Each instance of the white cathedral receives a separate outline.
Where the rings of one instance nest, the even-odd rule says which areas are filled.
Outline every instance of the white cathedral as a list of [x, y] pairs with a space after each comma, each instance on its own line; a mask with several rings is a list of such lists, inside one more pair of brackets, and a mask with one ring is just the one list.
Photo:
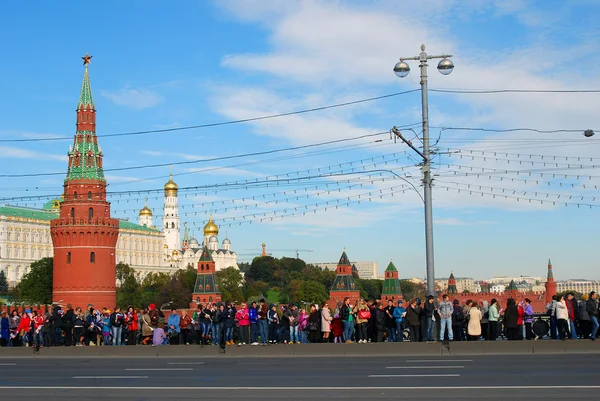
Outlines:
[[[219, 246], [219, 229], [211, 217], [204, 228], [204, 236], [201, 244], [194, 238], [190, 238], [186, 226], [182, 240], [178, 210], [178, 187], [171, 177], [164, 187], [164, 212], [162, 224], [160, 228], [153, 225], [153, 212], [146, 205], [140, 210], [138, 224], [125, 220], [119, 220], [119, 233], [116, 251], [116, 263], [126, 263], [136, 270], [142, 279], [151, 272], [172, 273], [178, 269], [185, 268], [189, 265], [196, 268], [200, 257], [202, 248], [206, 245], [210, 251], [217, 271], [231, 266], [238, 268], [236, 253], [231, 250], [231, 241], [226, 237]], [[53, 257], [53, 249], [50, 234], [50, 221], [58, 216], [60, 205], [60, 199], [50, 200], [42, 209], [8, 205], [0, 205], [0, 268], [5, 274], [11, 286], [16, 285], [29, 270], [32, 263], [44, 257]]]

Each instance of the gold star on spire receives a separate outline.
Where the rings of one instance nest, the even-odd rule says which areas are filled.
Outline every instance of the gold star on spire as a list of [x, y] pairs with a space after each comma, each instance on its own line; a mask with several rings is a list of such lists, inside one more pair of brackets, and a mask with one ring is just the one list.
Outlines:
[[91, 62], [91, 60], [93, 56], [88, 55], [87, 51], [85, 55], [86, 56], [81, 57], [83, 60], [83, 65], [87, 67]]

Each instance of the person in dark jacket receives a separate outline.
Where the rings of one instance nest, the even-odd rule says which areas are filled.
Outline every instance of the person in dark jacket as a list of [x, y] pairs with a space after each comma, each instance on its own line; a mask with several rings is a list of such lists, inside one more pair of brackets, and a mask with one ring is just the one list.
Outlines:
[[465, 319], [464, 310], [460, 305], [459, 299], [453, 299], [453, 309], [451, 317], [452, 321], [453, 341], [466, 341], [466, 336], [464, 328], [464, 323]]
[[63, 320], [63, 316], [64, 312], [59, 305], [54, 307], [52, 318], [51, 317], [54, 336], [54, 345], [57, 346], [62, 345], [62, 336]]
[[383, 306], [380, 301], [378, 304], [376, 304], [372, 311], [373, 319], [375, 326], [375, 342], [384, 342], [384, 334], [386, 330], [385, 319], [385, 313], [383, 310]]
[[310, 308], [310, 314], [308, 319], [308, 323], [309, 339], [310, 343], [316, 343], [320, 342], [321, 336], [321, 312], [317, 308], [314, 303]]
[[424, 337], [424, 341], [433, 342], [434, 338], [433, 329], [435, 325], [434, 317], [437, 313], [437, 307], [433, 296], [429, 295], [423, 307], [423, 311], [425, 327]]
[[385, 322], [386, 330], [388, 334], [388, 342], [395, 342], [396, 321], [394, 317], [394, 310], [395, 308], [392, 300], [391, 299], [387, 301], [387, 305], [384, 310], [385, 318]]
[[593, 342], [596, 338], [599, 327], [598, 317], [599, 313], [597, 297], [597, 293], [595, 291], [591, 291], [586, 305], [586, 310], [590, 319], [592, 327], [590, 338]]
[[73, 329], [74, 323], [73, 323], [75, 316], [73, 309], [71, 304], [66, 304], [66, 311], [62, 318], [62, 328], [64, 332], [64, 346], [73, 346]]
[[507, 305], [506, 309], [504, 313], [504, 317], [503, 321], [507, 332], [507, 340], [516, 340], [519, 338], [518, 327], [518, 308], [516, 302], [512, 297], [507, 300]]
[[569, 292], [566, 297], [566, 302], [569, 318], [569, 330], [571, 339], [577, 339], [578, 337], [576, 327], [579, 320], [578, 305], [577, 299], [575, 297], [573, 292]]
[[410, 342], [419, 342], [419, 333], [421, 322], [421, 307], [417, 303], [417, 299], [412, 299], [406, 311], [406, 315], [405, 319], [408, 325], [410, 332]]

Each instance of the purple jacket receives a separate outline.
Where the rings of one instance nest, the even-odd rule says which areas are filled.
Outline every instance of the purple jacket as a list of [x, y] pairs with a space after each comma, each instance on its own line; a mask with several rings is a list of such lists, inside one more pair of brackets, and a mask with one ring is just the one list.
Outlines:
[[529, 305], [524, 306], [524, 319], [523, 319], [525, 323], [532, 323], [534, 319], [533, 313], [534, 314], [533, 308], [530, 303]]

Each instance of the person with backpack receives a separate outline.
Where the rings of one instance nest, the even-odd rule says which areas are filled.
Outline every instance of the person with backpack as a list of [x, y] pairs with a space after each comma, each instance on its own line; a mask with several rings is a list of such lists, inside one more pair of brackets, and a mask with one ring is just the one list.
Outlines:
[[150, 319], [150, 323], [153, 328], [156, 328], [158, 324], [159, 320], [159, 313], [154, 303], [153, 303], [149, 305], [149, 310], [148, 314]]

